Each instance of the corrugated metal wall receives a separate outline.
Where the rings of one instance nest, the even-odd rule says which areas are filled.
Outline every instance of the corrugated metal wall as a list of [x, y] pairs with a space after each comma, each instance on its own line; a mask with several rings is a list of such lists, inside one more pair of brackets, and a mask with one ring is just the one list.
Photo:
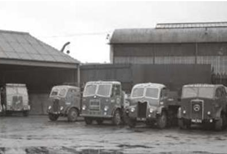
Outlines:
[[92, 65], [85, 65], [81, 66], [81, 83], [83, 87], [88, 81], [106, 80], [108, 81], [112, 80], [116, 80], [122, 82], [123, 89], [127, 92], [131, 91], [133, 81], [132, 80], [132, 74], [131, 65], [125, 64], [115, 64], [117, 65], [110, 64], [106, 64], [96, 65], [90, 64]]
[[185, 84], [192, 83], [211, 83], [211, 70], [210, 65], [203, 65], [187, 64], [183, 65], [175, 64], [171, 65], [167, 64], [154, 64], [156, 65], [150, 64], [144, 65], [140, 64], [136, 65], [136, 64], [131, 65], [127, 64], [115, 64], [111, 65], [107, 64], [105, 65], [87, 65], [81, 67], [81, 77], [83, 85], [88, 81], [101, 80], [116, 80], [122, 82], [123, 88], [128, 94], [131, 90], [132, 86], [137, 83], [150, 82], [154, 82], [163, 83], [170, 87], [173, 90], [177, 90]]
[[172, 43], [160, 44], [112, 44], [112, 51], [114, 52], [113, 63], [118, 64], [210, 64], [215, 74], [220, 74], [227, 73], [227, 43], [176, 43], [170, 44]]

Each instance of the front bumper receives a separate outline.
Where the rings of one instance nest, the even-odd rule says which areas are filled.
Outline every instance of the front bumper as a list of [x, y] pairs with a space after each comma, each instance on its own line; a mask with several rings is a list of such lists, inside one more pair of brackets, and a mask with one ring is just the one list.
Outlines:
[[195, 124], [199, 124], [208, 123], [212, 123], [216, 121], [217, 120], [213, 118], [203, 119], [192, 119], [184, 118], [180, 118], [188, 122]]
[[18, 112], [22, 111], [20, 112], [25, 111], [29, 111], [30, 109], [30, 105], [26, 105], [28, 106], [23, 106], [19, 108], [16, 108], [12, 106], [7, 106], [6, 112], [7, 111], [18, 111]]
[[94, 117], [103, 118], [112, 118], [113, 116], [113, 115], [107, 112], [100, 112], [86, 111], [87, 112], [82, 111], [82, 114], [81, 112], [80, 116], [85, 117], [92, 117], [96, 118]]

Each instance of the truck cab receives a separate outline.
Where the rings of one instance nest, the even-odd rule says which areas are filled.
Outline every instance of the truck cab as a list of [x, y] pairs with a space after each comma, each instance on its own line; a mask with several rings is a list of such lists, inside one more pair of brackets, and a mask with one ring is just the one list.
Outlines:
[[179, 120], [179, 127], [183, 129], [188, 128], [193, 124], [202, 125], [208, 125], [214, 127], [215, 130], [221, 130], [225, 128], [227, 123], [226, 121], [227, 109], [227, 94], [226, 89], [223, 85], [203, 84], [192, 84], [188, 85], [184, 85], [182, 89], [181, 104], [179, 110], [178, 116]]
[[2, 109], [3, 111], [2, 106], [1, 96], [1, 94], [0, 97], [0, 116], [2, 113]]
[[131, 127], [135, 127], [136, 123], [139, 122], [143, 122], [147, 124], [148, 126], [152, 126], [156, 124], [161, 129], [166, 127], [168, 122], [169, 122], [173, 119], [172, 118], [177, 116], [178, 105], [177, 100], [177, 93], [178, 92], [172, 93], [167, 89], [165, 85], [156, 83], [143, 83], [139, 84], [136, 84], [132, 89], [130, 97], [128, 100], [130, 105], [127, 111], [126, 112], [128, 119], [128, 125]]
[[1, 105], [3, 113], [3, 114], [10, 115], [14, 113], [19, 112], [23, 113], [24, 116], [28, 116], [28, 114], [30, 110], [29, 100], [27, 88], [25, 84], [20, 84], [8, 83], [2, 88], [1, 89]]
[[98, 124], [102, 124], [104, 120], [112, 120], [113, 125], [119, 125], [122, 121], [124, 106], [124, 93], [122, 90], [121, 83], [117, 81], [91, 81], [86, 83], [83, 93], [82, 108], [81, 116], [84, 117], [86, 125], [87, 124], [91, 124], [95, 120]]
[[60, 116], [67, 117], [68, 121], [72, 122], [76, 121], [78, 116], [79, 116], [81, 105], [81, 95], [80, 88], [75, 86], [65, 85], [57, 85], [59, 86], [54, 86], [51, 91], [49, 97], [51, 103], [48, 107], [47, 112], [50, 120], [52, 121], [56, 121], [59, 117]]

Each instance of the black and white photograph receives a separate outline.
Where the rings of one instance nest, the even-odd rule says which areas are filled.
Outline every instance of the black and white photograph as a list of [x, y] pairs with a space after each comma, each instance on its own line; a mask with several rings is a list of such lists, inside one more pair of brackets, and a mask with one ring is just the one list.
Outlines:
[[227, 1], [130, 1], [108, 0], [104, 1], [60, 0], [0, 0], [0, 154], [227, 154]]

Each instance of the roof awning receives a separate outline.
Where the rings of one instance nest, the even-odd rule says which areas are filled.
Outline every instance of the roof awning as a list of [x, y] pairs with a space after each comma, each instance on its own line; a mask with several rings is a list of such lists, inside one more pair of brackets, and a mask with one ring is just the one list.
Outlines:
[[35, 38], [28, 33], [21, 32], [7, 31], [0, 31], [0, 64], [9, 64], [16, 65], [33, 66], [54, 67], [73, 68], [77, 67], [77, 66], [80, 62], [77, 60], [64, 53], [63, 53], [47, 44]]

